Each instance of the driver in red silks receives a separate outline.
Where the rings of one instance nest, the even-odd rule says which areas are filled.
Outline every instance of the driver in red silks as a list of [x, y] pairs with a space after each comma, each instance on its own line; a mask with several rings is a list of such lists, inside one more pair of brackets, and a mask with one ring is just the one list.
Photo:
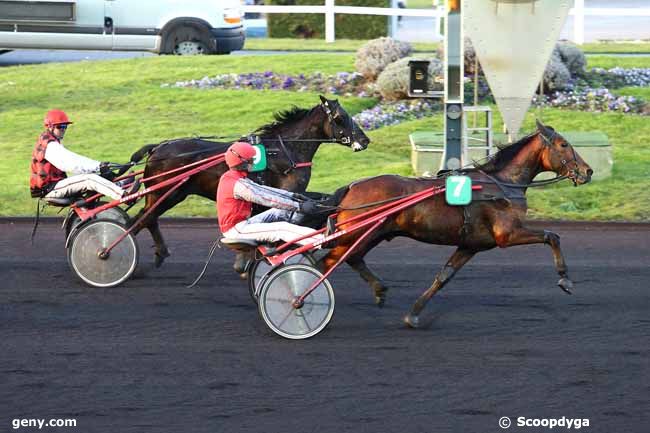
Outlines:
[[[217, 205], [218, 219], [221, 231], [225, 238], [254, 240], [260, 243], [270, 243], [280, 241], [288, 242], [313, 233], [314, 229], [291, 223], [301, 221], [305, 215], [319, 213], [318, 205], [313, 201], [288, 191], [258, 184], [246, 177], [250, 170], [256, 153], [254, 147], [245, 142], [235, 142], [226, 150], [225, 159], [230, 170], [220, 177], [217, 192]], [[272, 208], [255, 216], [251, 217], [253, 203]], [[322, 239], [322, 234], [316, 234], [297, 242], [303, 245], [315, 242]]]

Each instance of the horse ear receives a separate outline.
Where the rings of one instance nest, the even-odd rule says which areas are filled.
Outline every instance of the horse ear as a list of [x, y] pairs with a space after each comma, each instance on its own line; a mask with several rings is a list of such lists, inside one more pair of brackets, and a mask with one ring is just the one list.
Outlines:
[[536, 126], [538, 130], [538, 131], [543, 132], [546, 130], [546, 126], [538, 119], [536, 119]]
[[328, 101], [324, 96], [320, 95], [319, 96], [319, 97], [323, 105], [327, 106], [328, 105]]

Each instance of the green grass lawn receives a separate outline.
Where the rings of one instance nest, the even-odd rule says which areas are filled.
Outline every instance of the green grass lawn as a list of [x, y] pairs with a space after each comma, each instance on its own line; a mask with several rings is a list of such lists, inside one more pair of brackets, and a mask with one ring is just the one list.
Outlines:
[[[410, 9], [431, 9], [433, 8], [433, 4], [432, 0], [405, 0], [406, 2], [406, 7]], [[443, 4], [442, 1], [441, 4]]]
[[[195, 134], [237, 135], [246, 133], [271, 120], [274, 111], [296, 105], [309, 107], [318, 103], [318, 95], [311, 93], [208, 90], [161, 88], [160, 84], [229, 72], [247, 72], [271, 70], [278, 73], [309, 73], [317, 70], [326, 73], [353, 70], [353, 55], [297, 54], [286, 56], [222, 56], [189, 58], [173, 57], [155, 57], [124, 60], [6, 67], [0, 69], [0, 145], [1, 215], [32, 215], [35, 204], [28, 193], [28, 172], [29, 160], [45, 111], [55, 107], [65, 109], [75, 122], [68, 132], [65, 142], [69, 148], [97, 159], [126, 162], [133, 151], [145, 144]], [[614, 145], [615, 168], [613, 178], [575, 189], [568, 184], [531, 193], [531, 216], [541, 218], [616, 219], [649, 220], [650, 190], [647, 186], [650, 173], [650, 122], [647, 117], [546, 110], [543, 120], [560, 130], [588, 131], [599, 130], [606, 132]], [[383, 173], [410, 174], [408, 134], [416, 129], [442, 129], [442, 117], [438, 116], [369, 132], [372, 142], [368, 151], [357, 153], [338, 145], [323, 145], [316, 158], [310, 190], [331, 191], [358, 178]], [[169, 214], [214, 216], [214, 202], [198, 198], [188, 200]], [[377, 101], [361, 98], [340, 98], [349, 113], [356, 113], [373, 105]], [[533, 124], [533, 113], [528, 117], [525, 129], [530, 130]], [[498, 115], [494, 127], [500, 127]]]
[[587, 64], [588, 68], [597, 67], [608, 69], [616, 67], [629, 68], [646, 68], [650, 67], [650, 57], [642, 56], [637, 57], [631, 56], [601, 56], [596, 55], [587, 57]]
[[592, 43], [587, 43], [581, 46], [581, 49], [585, 52], [595, 54], [600, 53], [623, 54], [650, 54], [650, 42], [646, 41], [645, 42], [635, 43], [600, 42]]
[[[354, 53], [368, 41], [364, 40], [337, 39], [334, 43], [329, 43], [322, 39], [279, 38], [248, 38], [245, 43], [245, 49], [249, 50], [266, 51], [270, 50], [291, 51], [328, 51], [347, 52]], [[440, 43], [420, 43], [416, 42], [411, 44], [416, 52], [435, 52]]]
[[640, 98], [646, 101], [650, 101], [650, 87], [623, 87], [625, 88], [616, 89], [616, 93], [622, 95], [629, 96], [633, 96], [637, 98]]
[[[328, 43], [323, 39], [276, 38], [247, 38], [245, 45], [245, 50], [271, 50], [294, 51], [329, 51], [354, 52], [368, 41], [362, 40], [338, 39], [332, 43]], [[590, 43], [582, 45], [581, 48], [585, 53], [597, 55], [598, 54], [650, 54], [650, 42], [643, 43]], [[416, 52], [434, 52], [440, 44], [438, 43], [417, 43], [412, 43], [413, 47]], [[432, 3], [427, 0], [409, 0], [408, 5], [409, 8], [428, 8]]]

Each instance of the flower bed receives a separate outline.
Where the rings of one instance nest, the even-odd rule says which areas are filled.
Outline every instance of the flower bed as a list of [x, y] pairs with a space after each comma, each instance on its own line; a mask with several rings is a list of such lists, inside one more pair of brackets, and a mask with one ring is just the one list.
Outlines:
[[[618, 96], [609, 89], [627, 86], [650, 87], [650, 68], [634, 68], [630, 69], [616, 68], [610, 69], [594, 68], [583, 76], [573, 78], [566, 89], [556, 91], [541, 97], [537, 94], [533, 98], [533, 105], [598, 112], [616, 111], [614, 112], [649, 114], [647, 102], [631, 96]], [[365, 97], [379, 97], [375, 83], [366, 81], [360, 73], [340, 72], [333, 75], [325, 75], [319, 72], [308, 75], [302, 74], [295, 76], [266, 71], [258, 73], [234, 74], [224, 74], [197, 80], [181, 81], [171, 84], [164, 84], [160, 87], [172, 87], [210, 89], [240, 89], [263, 90], [304, 91], [327, 93], [337, 95]], [[441, 109], [441, 102], [421, 99], [410, 99], [394, 102], [381, 102], [377, 105], [354, 116], [355, 120], [366, 130], [370, 130], [432, 115]], [[482, 74], [479, 78], [479, 102], [484, 103], [493, 103], [494, 99]], [[466, 101], [473, 101], [473, 81], [466, 77], [465, 96]]]
[[418, 119], [424, 117], [433, 115], [433, 113], [441, 109], [441, 103], [422, 99], [412, 100], [394, 102], [382, 102], [370, 109], [365, 110], [352, 117], [364, 130], [372, 130], [380, 128], [384, 126], [395, 125], [408, 120]]
[[199, 80], [180, 81], [173, 84], [163, 84], [162, 87], [175, 87], [209, 89], [218, 88], [227, 89], [277, 90], [305, 92], [310, 91], [350, 96], [357, 96], [361, 97], [368, 96], [375, 92], [365, 82], [362, 75], [358, 73], [340, 72], [334, 75], [324, 75], [319, 72], [308, 75], [301, 74], [296, 76], [275, 73], [271, 71], [259, 72], [261, 73], [231, 74], [224, 74], [211, 77], [205, 77]]
[[544, 95], [540, 98], [537, 94], [533, 99], [533, 104], [540, 106], [547, 106], [559, 108], [566, 108], [577, 109], [581, 111], [604, 112], [613, 111], [627, 113], [642, 113], [646, 102], [632, 96], [618, 96], [613, 94], [606, 88], [600, 88], [594, 89], [589, 87], [559, 92], [555, 92], [551, 95]]
[[603, 87], [614, 88], [627, 86], [646, 87], [650, 87], [650, 68], [634, 68], [626, 69], [618, 67], [607, 70], [602, 68], [592, 68], [586, 77], [587, 81], [593, 85], [594, 83], [599, 84]]

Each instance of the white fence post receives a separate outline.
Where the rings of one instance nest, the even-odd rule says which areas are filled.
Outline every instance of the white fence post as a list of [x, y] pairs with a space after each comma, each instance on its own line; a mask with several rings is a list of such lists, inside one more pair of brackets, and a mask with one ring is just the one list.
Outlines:
[[585, 36], [584, 17], [585, 15], [584, 0], [575, 0], [574, 5], [574, 43], [580, 45], [584, 44], [585, 40]]
[[325, 34], [326, 42], [331, 43], [335, 42], [335, 27], [334, 12], [335, 0], [325, 0], [326, 11], [325, 16]]
[[[389, 33], [388, 33], [390, 37], [394, 37], [397, 32], [398, 21], [398, 17], [396, 16], [391, 16], [390, 19], [389, 29]], [[398, 8], [398, 0], [391, 0], [391, 4], [390, 5], [392, 9]]]

